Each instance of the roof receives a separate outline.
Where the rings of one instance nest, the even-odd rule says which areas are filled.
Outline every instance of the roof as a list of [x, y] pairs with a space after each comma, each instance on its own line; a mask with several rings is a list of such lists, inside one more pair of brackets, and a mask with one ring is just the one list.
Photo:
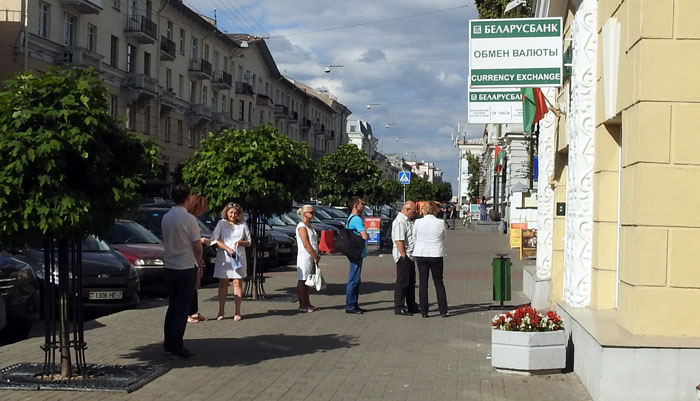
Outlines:
[[235, 34], [227, 34], [227, 37], [239, 47], [241, 47], [241, 43], [245, 41], [250, 46], [254, 46], [258, 49], [261, 56], [271, 74], [275, 78], [280, 78], [282, 77], [265, 41], [264, 38], [254, 36], [247, 34], [237, 33]]

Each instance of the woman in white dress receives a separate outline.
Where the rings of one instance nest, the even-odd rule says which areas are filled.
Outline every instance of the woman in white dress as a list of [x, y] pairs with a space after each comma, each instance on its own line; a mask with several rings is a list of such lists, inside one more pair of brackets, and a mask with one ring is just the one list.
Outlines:
[[[221, 213], [222, 219], [217, 224], [213, 233], [212, 240], [216, 240], [218, 248], [215, 264], [214, 277], [219, 279], [218, 295], [219, 307], [217, 320], [223, 319], [229, 281], [233, 279], [233, 291], [235, 303], [235, 313], [232, 320], [238, 321], [242, 319], [240, 310], [242, 295], [242, 280], [247, 274], [247, 268], [245, 247], [251, 246], [251, 235], [245, 222], [243, 209], [237, 203], [228, 203]], [[234, 260], [237, 259], [239, 263]]]
[[315, 264], [319, 263], [320, 257], [318, 247], [318, 240], [317, 235], [311, 224], [311, 220], [314, 215], [314, 210], [312, 205], [304, 205], [296, 211], [303, 218], [298, 224], [296, 228], [296, 237], [298, 249], [297, 262], [297, 294], [299, 302], [299, 312], [313, 312], [316, 308], [310, 303], [309, 294], [309, 287], [305, 285], [305, 281], [309, 274], [315, 270]]

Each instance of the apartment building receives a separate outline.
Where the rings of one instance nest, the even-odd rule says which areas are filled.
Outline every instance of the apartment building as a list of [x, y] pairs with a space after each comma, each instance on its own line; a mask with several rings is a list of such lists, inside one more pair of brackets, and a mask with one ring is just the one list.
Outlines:
[[[110, 111], [129, 131], [154, 139], [163, 149], [160, 159], [163, 179], [199, 148], [202, 138], [226, 128], [247, 129], [270, 122], [292, 139], [309, 142], [316, 158], [335, 150], [344, 139], [344, 122], [350, 112], [329, 95], [298, 84], [281, 75], [263, 39], [241, 34], [229, 35], [218, 29], [214, 21], [195, 12], [178, 0], [39, 0], [30, 2], [21, 0], [0, 0], [0, 76], [25, 70], [41, 72], [56, 64], [91, 67], [99, 72], [108, 90]], [[310, 122], [304, 133], [305, 118]]]

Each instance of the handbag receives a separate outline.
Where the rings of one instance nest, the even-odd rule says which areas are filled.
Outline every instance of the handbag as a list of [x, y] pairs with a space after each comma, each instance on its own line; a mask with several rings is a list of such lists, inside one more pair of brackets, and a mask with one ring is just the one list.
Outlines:
[[309, 274], [305, 281], [305, 285], [314, 288], [318, 291], [325, 289], [327, 285], [321, 273], [321, 271], [317, 264], [315, 264], [315, 271]]
[[226, 263], [230, 263], [232, 268], [236, 270], [240, 269], [242, 267], [242, 263], [240, 259], [235, 252], [232, 256], [229, 252], [225, 251], [224, 251]]
[[[356, 260], [360, 258], [365, 246], [365, 240], [360, 236], [355, 234], [350, 230], [345, 227], [340, 227], [334, 238], [334, 245], [336, 249], [351, 260]], [[352, 214], [347, 224], [353, 217], [358, 217]]]

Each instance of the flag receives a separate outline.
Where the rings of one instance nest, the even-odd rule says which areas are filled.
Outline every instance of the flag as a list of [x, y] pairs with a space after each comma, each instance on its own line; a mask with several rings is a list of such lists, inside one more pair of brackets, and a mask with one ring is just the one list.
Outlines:
[[548, 111], [546, 100], [540, 88], [521, 88], [523, 107], [523, 119], [524, 131], [526, 134], [530, 134], [535, 124], [536, 123], [541, 120]]
[[501, 169], [501, 165], [503, 160], [505, 157], [506, 153], [502, 151], [502, 148], [496, 144], [494, 154], [494, 165], [497, 173], [500, 173]]

